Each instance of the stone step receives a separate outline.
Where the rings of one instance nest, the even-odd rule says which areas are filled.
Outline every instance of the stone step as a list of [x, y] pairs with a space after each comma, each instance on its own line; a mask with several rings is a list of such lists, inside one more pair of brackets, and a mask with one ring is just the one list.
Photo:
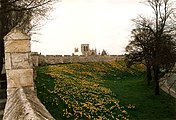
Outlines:
[[0, 80], [0, 83], [4, 83], [8, 81], [5, 80]]
[[4, 110], [0, 110], [0, 120], [4, 120], [3, 119]]
[[0, 83], [1, 81], [2, 83], [8, 81], [5, 79], [0, 79]]
[[0, 99], [0, 110], [4, 110], [6, 102], [7, 99]]
[[7, 97], [7, 93], [6, 89], [0, 89], [0, 99], [8, 98]]

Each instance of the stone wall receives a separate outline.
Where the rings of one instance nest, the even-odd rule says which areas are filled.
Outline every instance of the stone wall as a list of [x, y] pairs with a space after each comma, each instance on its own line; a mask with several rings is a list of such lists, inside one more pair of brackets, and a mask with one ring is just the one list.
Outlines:
[[34, 91], [34, 85], [33, 76], [34, 78], [33, 72], [33, 68], [31, 56], [30, 37], [17, 28], [15, 28], [8, 34], [4, 37], [5, 47], [5, 66], [7, 78], [7, 102], [5, 108], [4, 115], [3, 119], [6, 120], [42, 120], [50, 120], [54, 119], [42, 104], [37, 97], [37, 96]]
[[161, 89], [175, 98], [176, 98], [176, 80], [175, 82], [176, 78], [176, 63], [175, 66], [173, 68], [171, 73], [168, 73], [163, 76], [160, 80], [160, 87]]
[[114, 55], [104, 56], [98, 55], [86, 56], [80, 55], [82, 56], [72, 55], [74, 56], [67, 55], [61, 56], [63, 55], [46, 55], [46, 56], [36, 53], [38, 52], [33, 52], [32, 55], [32, 61], [34, 66], [43, 65], [48, 65], [64, 63], [76, 63], [91, 62], [104, 62], [113, 61], [121, 59], [125, 58], [124, 57], [123, 55]]

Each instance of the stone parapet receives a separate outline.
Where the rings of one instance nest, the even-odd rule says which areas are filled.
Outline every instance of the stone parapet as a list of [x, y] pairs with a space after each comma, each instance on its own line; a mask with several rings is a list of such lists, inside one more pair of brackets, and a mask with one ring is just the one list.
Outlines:
[[119, 60], [124, 58], [124, 56], [122, 55], [113, 55], [107, 56], [95, 55], [89, 56], [79, 55], [81, 56], [76, 55], [70, 56], [72, 55], [63, 55], [65, 56], [57, 55], [47, 55], [45, 56], [40, 54], [36, 54], [36, 53], [35, 51], [35, 55], [32, 56], [32, 61], [34, 66], [43, 65], [51, 65], [55, 64], [68, 63], [77, 63], [92, 62], [103, 62], [114, 61]]
[[30, 38], [27, 34], [23, 33], [20, 29], [15, 28], [9, 33], [4, 37], [5, 47], [5, 66], [7, 78], [7, 102], [5, 108], [4, 116], [3, 119], [6, 120], [52, 120], [54, 119], [38, 99], [37, 96], [34, 91], [34, 79], [33, 81], [34, 75], [33, 66], [32, 61], [37, 61], [38, 57], [34, 58], [35, 55], [36, 57], [36, 53], [32, 55], [31, 56], [31, 51]]
[[33, 68], [31, 59], [31, 55], [30, 38], [29, 36], [18, 29], [11, 29], [13, 30], [4, 37], [5, 47], [5, 66], [7, 77], [7, 95], [8, 95], [12, 94], [8, 91], [14, 91], [12, 90], [21, 87], [30, 87], [34, 86], [33, 79]]
[[11, 94], [7, 100], [5, 112], [3, 119], [4, 120], [54, 120], [54, 119], [46, 109], [45, 106], [43, 106], [37, 97], [34, 91], [27, 87], [22, 87], [24, 88], [18, 88], [14, 90], [12, 94]]
[[175, 98], [176, 98], [176, 80], [175, 82], [176, 78], [176, 72], [175, 74], [176, 70], [176, 63], [172, 70], [173, 73], [168, 73], [163, 76], [159, 81], [160, 83], [160, 87], [161, 89]]

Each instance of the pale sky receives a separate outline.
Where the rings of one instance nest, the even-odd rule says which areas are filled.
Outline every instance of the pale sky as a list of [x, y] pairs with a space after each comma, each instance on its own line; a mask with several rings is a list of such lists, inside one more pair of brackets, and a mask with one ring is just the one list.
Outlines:
[[60, 55], [70, 55], [74, 52], [74, 48], [77, 47], [80, 49], [81, 44], [90, 44], [90, 48], [97, 49], [98, 51], [102, 51], [104, 49], [111, 55], [123, 54], [125, 49], [124, 49], [130, 39], [130, 32], [132, 28], [132, 24], [131, 19], [134, 19], [139, 14], [145, 11], [143, 4], [139, 3], [142, 0], [61, 0], [63, 1], [55, 5], [55, 10], [51, 13], [53, 19], [45, 22], [47, 23], [42, 27], [40, 33], [42, 34], [37, 36], [37, 38], [39, 41], [38, 43], [32, 42], [32, 51], [40, 52], [45, 55], [45, 54]]

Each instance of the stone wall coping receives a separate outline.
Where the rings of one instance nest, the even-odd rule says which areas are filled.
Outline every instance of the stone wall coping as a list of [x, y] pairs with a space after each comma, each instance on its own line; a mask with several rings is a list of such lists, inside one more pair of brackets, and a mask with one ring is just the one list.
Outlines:
[[51, 115], [41, 103], [37, 97], [36, 93], [28, 87], [20, 87], [22, 88], [18, 88], [12, 92], [14, 93], [12, 94], [9, 97], [8, 95], [6, 107], [4, 114], [3, 120], [54, 120], [54, 119]]
[[26, 33], [22, 32], [23, 31], [19, 28], [13, 28], [4, 38], [5, 41], [12, 40], [30, 40], [31, 39], [30, 36], [29, 37]]

